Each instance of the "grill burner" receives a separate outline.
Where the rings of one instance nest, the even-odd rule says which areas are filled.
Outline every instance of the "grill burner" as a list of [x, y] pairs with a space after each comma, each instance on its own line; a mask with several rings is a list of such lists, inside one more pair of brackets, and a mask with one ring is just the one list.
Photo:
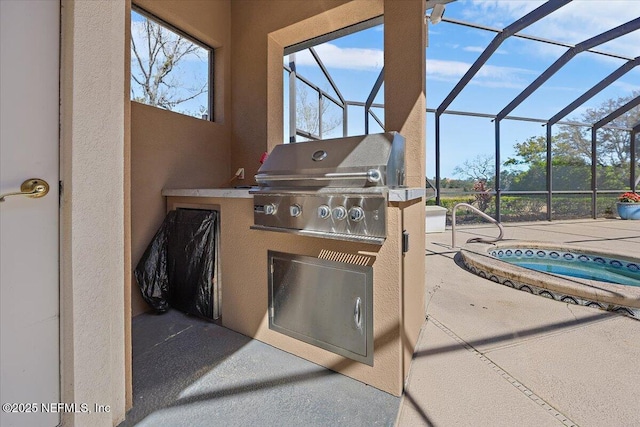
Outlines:
[[274, 149], [256, 175], [256, 180], [262, 187], [254, 192], [254, 229], [268, 230], [344, 240], [382, 244], [386, 237], [386, 213], [389, 189], [404, 186], [404, 138], [396, 132], [387, 133], [293, 144], [279, 145]]

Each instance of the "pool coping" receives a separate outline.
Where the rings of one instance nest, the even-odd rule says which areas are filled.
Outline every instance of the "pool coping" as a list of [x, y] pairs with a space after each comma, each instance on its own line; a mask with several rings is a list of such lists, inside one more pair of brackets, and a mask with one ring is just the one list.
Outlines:
[[627, 286], [593, 280], [577, 278], [569, 278], [551, 273], [537, 271], [518, 266], [501, 260], [490, 255], [490, 251], [508, 247], [513, 248], [543, 249], [599, 256], [638, 263], [638, 259], [607, 250], [594, 250], [572, 245], [535, 241], [513, 240], [503, 240], [495, 243], [481, 243], [475, 242], [465, 244], [460, 251], [463, 263], [472, 273], [500, 284], [559, 301], [598, 308], [605, 310], [618, 312], [640, 320], [640, 287]]

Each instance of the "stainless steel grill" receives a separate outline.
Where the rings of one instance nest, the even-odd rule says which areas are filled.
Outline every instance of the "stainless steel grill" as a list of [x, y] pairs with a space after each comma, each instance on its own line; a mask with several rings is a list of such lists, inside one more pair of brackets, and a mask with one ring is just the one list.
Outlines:
[[294, 233], [319, 237], [378, 244], [382, 244], [386, 237], [386, 213], [389, 188], [403, 187], [405, 178], [404, 138], [396, 132], [293, 144], [287, 144], [276, 146], [255, 177], [261, 188], [254, 191], [254, 229]]

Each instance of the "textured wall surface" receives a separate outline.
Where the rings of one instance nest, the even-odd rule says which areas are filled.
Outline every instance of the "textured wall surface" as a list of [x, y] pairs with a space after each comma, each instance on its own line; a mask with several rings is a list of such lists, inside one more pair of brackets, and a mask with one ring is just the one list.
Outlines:
[[68, 425], [112, 426], [125, 417], [125, 382], [124, 271], [124, 162], [125, 102], [123, 87], [125, 72], [123, 49], [125, 37], [125, 4], [120, 2], [84, 2], [62, 1], [61, 112], [61, 174], [64, 187], [61, 204], [61, 264], [62, 402], [110, 404], [110, 412], [81, 414], [63, 413], [63, 422]]
[[[132, 162], [131, 181], [132, 227], [132, 261], [135, 266], [163, 220], [165, 215], [165, 199], [160, 194], [163, 188], [203, 188], [224, 186], [230, 177], [229, 164], [229, 149], [226, 126], [186, 116], [138, 103], [132, 102], [131, 115], [132, 139], [131, 156]], [[143, 301], [137, 284], [134, 279], [131, 294], [133, 316], [145, 311], [149, 308]]]
[[425, 238], [424, 203], [421, 199], [411, 202], [399, 204], [402, 214], [402, 230], [406, 230], [409, 235], [409, 251], [402, 255], [402, 275], [403, 285], [402, 316], [403, 320], [402, 331], [404, 346], [403, 350], [404, 354], [403, 372], [405, 378], [408, 376], [410, 365], [421, 328], [425, 320]]
[[406, 139], [406, 173], [407, 185], [413, 187], [425, 187], [425, 145], [426, 107], [425, 92], [426, 70], [425, 44], [426, 37], [425, 12], [425, 2], [421, 0], [404, 0], [400, 2], [393, 0], [385, 0], [384, 34], [385, 64], [385, 80], [384, 84], [385, 100], [385, 131], [399, 131]]
[[[425, 4], [424, 0], [407, 0], [400, 2], [392, 0], [384, 0], [384, 15], [385, 31], [384, 35], [385, 61], [385, 130], [390, 131], [399, 131], [406, 139], [406, 184], [411, 187], [423, 187], [425, 182], [425, 143], [426, 109], [425, 86], [426, 72], [425, 51], [426, 45]], [[422, 325], [425, 319], [424, 306], [425, 262], [425, 222], [424, 199], [408, 204], [403, 204], [402, 229], [408, 231], [410, 238], [410, 251], [403, 255], [402, 266], [403, 277], [402, 332], [406, 345], [404, 349], [404, 376], [407, 376], [415, 346]]]
[[[230, 117], [225, 115], [230, 105], [230, 62], [228, 58], [230, 47], [230, 7], [228, 1], [210, 1], [140, 0], [135, 3], [149, 12], [215, 48], [214, 110], [216, 121], [210, 122], [137, 103], [131, 102], [131, 259], [133, 269], [165, 216], [165, 202], [160, 193], [163, 188], [221, 187], [226, 185], [231, 176], [230, 161]], [[134, 278], [131, 291], [131, 304], [133, 316], [149, 309], [142, 299]]]

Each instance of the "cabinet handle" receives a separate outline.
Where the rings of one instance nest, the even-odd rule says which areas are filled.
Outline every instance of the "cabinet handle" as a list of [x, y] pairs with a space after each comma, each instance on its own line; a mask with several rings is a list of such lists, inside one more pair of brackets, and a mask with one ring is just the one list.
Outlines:
[[355, 323], [357, 328], [361, 330], [362, 328], [361, 304], [361, 298], [357, 297], [355, 301], [354, 312], [354, 321]]

